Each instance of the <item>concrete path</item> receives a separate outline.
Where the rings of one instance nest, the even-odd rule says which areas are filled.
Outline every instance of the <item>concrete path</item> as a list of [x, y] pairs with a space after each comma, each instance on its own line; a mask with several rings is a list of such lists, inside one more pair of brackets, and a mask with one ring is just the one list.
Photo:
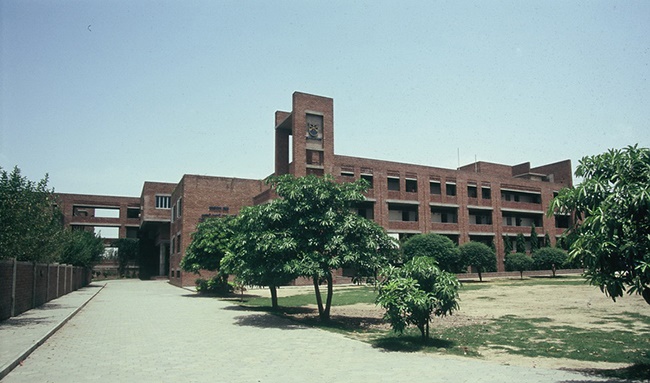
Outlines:
[[[291, 322], [263, 313], [244, 311], [226, 302], [211, 298], [203, 298], [160, 281], [119, 280], [106, 282], [106, 286], [60, 329], [3, 379], [2, 383], [25, 382], [303, 382], [548, 382], [606, 381], [570, 372], [507, 366], [470, 359], [457, 359], [417, 353], [386, 352], [335, 333], [302, 327]], [[2, 364], [9, 350], [17, 349], [18, 336], [34, 344], [39, 335], [25, 327], [25, 333], [12, 335], [4, 324], [0, 327]], [[47, 316], [48, 308], [43, 310], [31, 322], [36, 323]], [[86, 293], [91, 295], [101, 289], [92, 286]]]

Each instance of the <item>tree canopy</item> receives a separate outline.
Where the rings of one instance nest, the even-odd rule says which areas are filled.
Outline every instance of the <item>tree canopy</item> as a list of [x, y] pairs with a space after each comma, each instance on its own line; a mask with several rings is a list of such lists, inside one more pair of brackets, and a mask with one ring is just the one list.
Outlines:
[[227, 253], [229, 246], [229, 241], [233, 235], [232, 222], [232, 217], [212, 217], [205, 220], [197, 225], [196, 230], [192, 235], [192, 239], [186, 251], [186, 254], [181, 261], [180, 266], [184, 271], [198, 273], [202, 270], [214, 271], [219, 269], [221, 261]]
[[548, 215], [558, 213], [574, 215], [574, 225], [569, 229], [570, 243], [569, 254], [571, 258], [580, 260], [586, 269], [585, 274], [590, 283], [597, 286], [614, 300], [625, 292], [641, 294], [649, 305], [650, 303], [650, 150], [637, 145], [619, 149], [612, 149], [605, 153], [582, 158], [574, 174], [583, 181], [574, 188], [563, 188], [550, 205]]
[[278, 308], [277, 288], [290, 282], [299, 275], [297, 271], [299, 267], [296, 249], [296, 243], [291, 234], [284, 225], [283, 217], [277, 210], [277, 203], [271, 203], [243, 208], [232, 225], [232, 233], [229, 244], [230, 248], [221, 262], [224, 273], [234, 274], [238, 282], [248, 285], [268, 286], [271, 293], [272, 308]]
[[532, 255], [533, 265], [537, 270], [552, 270], [552, 276], [555, 277], [556, 269], [560, 269], [564, 268], [567, 261], [567, 253], [563, 250], [559, 248], [548, 247], [544, 247], [535, 251]]
[[47, 187], [48, 175], [38, 182], [34, 182], [21, 175], [19, 167], [14, 167], [13, 171], [9, 173], [0, 167], [0, 258], [15, 258], [20, 261], [52, 262], [58, 260], [62, 246], [62, 215], [56, 206], [53, 191]]
[[519, 271], [521, 279], [523, 279], [523, 272], [533, 269], [533, 259], [525, 253], [514, 253], [512, 254], [508, 254], [505, 256], [504, 263], [505, 269], [508, 271]]
[[62, 263], [91, 268], [100, 261], [105, 248], [102, 239], [91, 232], [85, 231], [77, 231], [65, 230], [62, 235], [63, 240], [63, 244], [59, 262]]
[[[351, 210], [354, 204], [365, 199], [363, 194], [367, 189], [368, 185], [366, 181], [360, 180], [354, 182], [338, 183], [330, 176], [319, 177], [311, 176], [297, 178], [291, 175], [284, 175], [270, 178], [269, 182], [280, 198], [271, 202], [281, 228], [292, 242], [298, 262], [292, 263], [295, 274], [313, 279], [320, 319], [329, 319], [333, 288], [332, 272], [337, 269], [345, 268], [354, 269], [359, 279], [374, 278], [378, 269], [395, 257], [396, 244], [379, 225], [358, 215]], [[327, 287], [326, 301], [323, 305], [319, 288], [320, 282], [325, 282]]]
[[489, 271], [496, 271], [496, 253], [488, 246], [479, 242], [473, 242], [471, 241], [460, 246], [460, 254], [464, 264], [474, 267], [478, 274], [480, 281], [482, 281], [482, 272]]
[[456, 273], [462, 272], [466, 266], [461, 261], [459, 248], [449, 238], [439, 234], [431, 233], [419, 234], [410, 237], [402, 246], [402, 251], [405, 262], [416, 257], [424, 256], [434, 258], [441, 270]]

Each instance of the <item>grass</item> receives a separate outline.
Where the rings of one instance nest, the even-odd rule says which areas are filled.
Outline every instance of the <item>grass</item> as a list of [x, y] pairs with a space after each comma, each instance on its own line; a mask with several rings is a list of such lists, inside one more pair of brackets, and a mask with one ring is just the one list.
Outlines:
[[[475, 323], [443, 328], [431, 327], [429, 340], [423, 342], [417, 329], [409, 328], [401, 335], [363, 325], [363, 318], [351, 318], [347, 322], [337, 318], [327, 323], [320, 322], [315, 316], [300, 319], [301, 323], [343, 333], [358, 335], [376, 347], [392, 351], [415, 352], [442, 352], [449, 354], [479, 357], [488, 350], [527, 357], [562, 358], [584, 361], [622, 363], [631, 365], [624, 369], [600, 370], [598, 374], [619, 378], [647, 378], [650, 374], [650, 316], [631, 312], [622, 312], [616, 315], [603, 317], [601, 322], [613, 325], [604, 329], [586, 328], [555, 324], [547, 317], [527, 318], [507, 314], [494, 320], [486, 320], [479, 324]], [[522, 280], [501, 280], [489, 282], [463, 283], [460, 293], [462, 299], [463, 292], [478, 290], [487, 290], [497, 285], [516, 286], [559, 286], [563, 288], [586, 284], [582, 278], [562, 276], [555, 278], [530, 278]], [[333, 295], [333, 307], [363, 303], [374, 304], [377, 292], [371, 287], [338, 288]], [[300, 307], [316, 303], [313, 293], [279, 298], [279, 304], [285, 308]], [[270, 306], [269, 298], [254, 298], [244, 302], [248, 306]], [[491, 301], [499, 300], [497, 296], [475, 298]], [[280, 313], [291, 318], [291, 311], [285, 309]], [[635, 324], [643, 330], [633, 330]]]

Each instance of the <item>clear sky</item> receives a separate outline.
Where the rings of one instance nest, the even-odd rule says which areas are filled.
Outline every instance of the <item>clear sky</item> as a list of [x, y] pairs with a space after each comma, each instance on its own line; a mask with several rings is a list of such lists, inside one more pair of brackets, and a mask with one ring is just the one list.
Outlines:
[[178, 182], [184, 173], [261, 179], [273, 172], [274, 111], [291, 109], [291, 95], [295, 90], [334, 98], [335, 153], [450, 168], [462, 165], [478, 160], [515, 165], [529, 160], [534, 167], [571, 158], [574, 168], [580, 158], [637, 143], [650, 147], [650, 2], [646, 1], [278, 1], [65, 1], [1, 0], [0, 5], [0, 166], [8, 170], [17, 164], [30, 179], [37, 180], [49, 172], [50, 186], [61, 192], [139, 196], [144, 180]]

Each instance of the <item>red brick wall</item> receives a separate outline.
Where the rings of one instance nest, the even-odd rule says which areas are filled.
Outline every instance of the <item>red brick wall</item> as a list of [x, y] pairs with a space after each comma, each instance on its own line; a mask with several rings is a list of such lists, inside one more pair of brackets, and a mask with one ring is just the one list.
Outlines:
[[[68, 292], [76, 290], [89, 284], [90, 280], [89, 271], [83, 268], [66, 265], [57, 265], [35, 264], [31, 262], [16, 262], [16, 279], [13, 278], [14, 260], [0, 260], [0, 320], [5, 320], [11, 316], [12, 307], [12, 291], [15, 283], [15, 292], [14, 315], [18, 315], [33, 308], [37, 307]], [[59, 293], [57, 297], [57, 283], [59, 287]], [[59, 272], [59, 278], [57, 281], [57, 268]], [[66, 287], [65, 293], [63, 287], [64, 283]]]

